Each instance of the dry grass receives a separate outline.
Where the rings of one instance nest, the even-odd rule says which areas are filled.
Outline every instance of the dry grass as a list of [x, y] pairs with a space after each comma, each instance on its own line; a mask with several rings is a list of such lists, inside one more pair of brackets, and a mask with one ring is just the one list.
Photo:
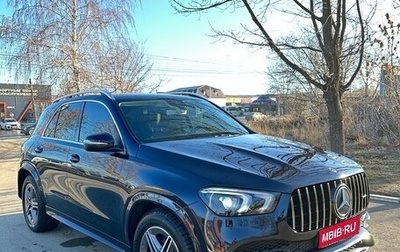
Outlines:
[[255, 121], [250, 121], [249, 126], [259, 133], [281, 137], [303, 142], [316, 146], [326, 148], [328, 145], [328, 134], [327, 136], [328, 129], [323, 124], [319, 123], [317, 118], [307, 117], [296, 117], [288, 115], [279, 117], [273, 116], [267, 116]]
[[370, 184], [371, 193], [400, 197], [400, 148], [391, 146], [358, 145], [357, 143], [348, 144], [346, 155], [352, 158], [364, 167], [365, 171], [368, 176]]

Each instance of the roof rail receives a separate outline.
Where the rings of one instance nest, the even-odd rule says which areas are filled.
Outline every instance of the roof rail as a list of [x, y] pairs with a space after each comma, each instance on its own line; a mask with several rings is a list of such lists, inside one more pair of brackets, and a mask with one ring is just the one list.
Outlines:
[[166, 92], [167, 94], [182, 95], [194, 97], [203, 99], [207, 100], [207, 97], [206, 96], [195, 93], [189, 92]]
[[95, 88], [96, 89], [89, 89], [82, 91], [74, 93], [73, 93], [56, 98], [52, 103], [55, 103], [60, 101], [63, 100], [86, 95], [92, 95], [94, 94], [101, 95], [105, 96], [111, 100], [116, 100], [108, 90]]

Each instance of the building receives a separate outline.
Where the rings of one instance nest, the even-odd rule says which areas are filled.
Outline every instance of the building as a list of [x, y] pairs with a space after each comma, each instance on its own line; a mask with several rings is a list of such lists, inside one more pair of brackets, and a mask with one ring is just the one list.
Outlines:
[[245, 112], [260, 112], [266, 114], [277, 114], [277, 104], [276, 100], [270, 95], [226, 95], [219, 89], [211, 87], [212, 86], [203, 85], [201, 86], [196, 86], [180, 88], [168, 92], [182, 92], [195, 93], [207, 97], [211, 101], [227, 110], [234, 109], [240, 111], [240, 115]]
[[169, 91], [170, 93], [175, 92], [182, 92], [195, 93], [206, 97], [211, 101], [217, 105], [222, 107], [226, 105], [225, 96], [223, 92], [219, 89], [206, 85], [199, 85], [201, 86], [196, 86], [180, 88], [173, 90]]
[[258, 95], [226, 95], [226, 106], [231, 106], [240, 108], [243, 112], [249, 112], [250, 110], [250, 104], [260, 96]]
[[253, 112], [260, 112], [264, 114], [276, 114], [277, 112], [277, 103], [275, 99], [273, 99], [268, 95], [260, 95], [259, 97], [250, 104], [250, 111]]
[[399, 82], [400, 84], [400, 66], [393, 66], [386, 64], [384, 64], [381, 69], [379, 84], [379, 90], [380, 96], [398, 96], [400, 89]]
[[51, 102], [51, 85], [38, 85], [16, 84], [4, 84], [0, 83], [0, 118], [12, 117], [21, 122], [24, 122], [29, 120], [36, 119], [44, 108]]

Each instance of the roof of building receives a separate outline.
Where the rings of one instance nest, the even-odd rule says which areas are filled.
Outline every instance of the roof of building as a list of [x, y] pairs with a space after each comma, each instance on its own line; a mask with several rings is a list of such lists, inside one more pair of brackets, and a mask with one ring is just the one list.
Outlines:
[[216, 88], [206, 85], [198, 85], [200, 86], [196, 86], [186, 87], [180, 88], [169, 91], [170, 92], [185, 92], [196, 93], [204, 96], [210, 98], [225, 98], [225, 96], [223, 92], [220, 89]]

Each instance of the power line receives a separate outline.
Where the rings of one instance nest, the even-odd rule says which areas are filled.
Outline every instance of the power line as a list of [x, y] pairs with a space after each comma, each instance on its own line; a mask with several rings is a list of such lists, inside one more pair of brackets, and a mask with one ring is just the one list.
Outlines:
[[215, 62], [192, 59], [189, 59], [150, 54], [155, 64], [155, 69], [152, 70], [159, 73], [177, 74], [179, 76], [188, 74], [195, 75], [236, 75], [238, 74], [243, 75], [264, 74], [257, 71], [246, 66], [234, 64], [229, 64], [222, 62]]
[[[152, 72], [159, 75], [165, 75], [171, 77], [180, 77], [203, 78], [214, 76], [219, 77], [229, 75], [264, 75], [264, 74], [248, 67], [242, 65], [223, 62], [209, 61], [166, 56], [153, 54], [149, 54], [150, 59], [154, 62]], [[0, 52], [0, 70], [5, 71], [10, 71], [10, 64], [9, 60], [17, 55], [15, 55], [8, 53]], [[35, 67], [36, 63], [32, 62], [32, 67]]]

